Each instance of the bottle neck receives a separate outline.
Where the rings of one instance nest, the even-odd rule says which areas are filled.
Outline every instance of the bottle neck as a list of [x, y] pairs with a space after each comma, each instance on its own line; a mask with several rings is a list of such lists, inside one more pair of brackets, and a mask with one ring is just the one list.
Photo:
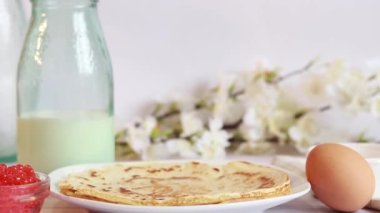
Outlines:
[[69, 9], [67, 8], [76, 9], [80, 9], [91, 8], [96, 7], [98, 0], [31, 0], [34, 9]]

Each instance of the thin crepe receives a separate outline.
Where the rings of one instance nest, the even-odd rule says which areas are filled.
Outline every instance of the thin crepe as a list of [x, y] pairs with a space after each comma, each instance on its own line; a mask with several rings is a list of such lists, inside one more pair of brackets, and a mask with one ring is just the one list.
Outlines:
[[207, 163], [199, 162], [163, 163], [151, 162], [129, 163], [117, 163], [98, 169], [92, 169], [77, 173], [71, 174], [63, 181], [59, 183], [60, 191], [69, 196], [132, 205], [167, 206], [200, 205], [242, 201], [260, 199], [284, 195], [289, 194], [291, 190], [289, 177], [286, 173], [279, 170], [243, 161], [235, 161], [222, 165], [215, 165]]

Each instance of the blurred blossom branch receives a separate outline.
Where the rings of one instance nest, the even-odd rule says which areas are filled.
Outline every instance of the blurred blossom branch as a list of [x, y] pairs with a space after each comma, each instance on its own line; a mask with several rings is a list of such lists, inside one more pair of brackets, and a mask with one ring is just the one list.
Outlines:
[[[156, 103], [153, 112], [138, 121], [128, 124], [125, 129], [119, 132], [116, 139], [122, 156], [133, 155], [146, 159], [158, 159], [174, 157], [195, 158], [200, 157], [210, 159], [223, 158], [227, 152], [258, 153], [272, 151], [276, 145], [288, 145], [303, 153], [315, 142], [313, 138], [319, 131], [319, 127], [315, 121], [315, 115], [325, 112], [339, 105], [354, 111], [367, 111], [380, 118], [380, 71], [369, 73], [354, 69], [339, 60], [318, 67], [319, 59], [315, 58], [299, 69], [289, 72], [284, 72], [268, 63], [264, 62], [258, 62], [252, 71], [223, 76], [215, 87], [205, 91], [198, 97], [180, 96], [175, 99], [160, 103]], [[332, 99], [332, 101], [318, 107], [308, 107], [298, 102], [282, 84], [296, 76], [306, 75], [312, 71], [320, 73], [321, 79], [314, 78], [322, 85], [317, 85], [324, 91], [323, 95]], [[365, 135], [358, 136], [361, 142], [365, 141]], [[305, 94], [306, 97], [314, 94]]]
[[319, 57], [317, 57], [307, 63], [304, 67], [298, 70], [293, 71], [286, 74], [277, 78], [275, 82], [278, 83], [286, 79], [290, 78], [294, 76], [299, 75], [310, 70], [313, 66], [317, 64], [319, 60]]

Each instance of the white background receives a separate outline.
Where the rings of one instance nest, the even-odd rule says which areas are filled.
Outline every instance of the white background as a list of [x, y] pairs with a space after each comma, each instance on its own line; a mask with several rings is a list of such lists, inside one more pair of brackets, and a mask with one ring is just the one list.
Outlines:
[[[256, 59], [264, 57], [287, 69], [297, 68], [318, 54], [324, 59], [343, 58], [355, 63], [378, 57], [380, 52], [380, 1], [374, 0], [219, 0], [99, 0], [99, 13], [113, 63], [115, 88], [115, 112], [117, 120], [124, 121], [134, 117], [139, 114], [141, 108], [146, 102], [158, 97], [167, 97], [175, 93], [189, 90], [202, 82], [215, 82], [215, 78], [221, 73], [248, 70], [252, 68]], [[27, 14], [30, 14], [30, 4], [25, 1]]]

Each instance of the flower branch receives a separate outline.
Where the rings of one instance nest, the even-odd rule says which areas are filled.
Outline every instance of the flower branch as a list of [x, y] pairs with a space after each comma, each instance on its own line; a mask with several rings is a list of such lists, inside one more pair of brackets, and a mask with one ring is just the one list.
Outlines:
[[307, 148], [313, 144], [313, 138], [319, 128], [314, 121], [313, 117], [332, 109], [336, 102], [352, 109], [357, 108], [364, 109], [380, 117], [380, 87], [379, 74], [364, 75], [363, 73], [351, 72], [346, 72], [347, 68], [344, 63], [338, 61], [326, 65], [319, 70], [323, 75], [323, 87], [326, 92], [326, 96], [334, 97], [335, 102], [319, 107], [306, 107], [296, 101], [280, 83], [297, 76], [305, 74], [312, 70], [318, 62], [318, 58], [315, 58], [299, 69], [285, 74], [269, 66], [258, 65], [252, 72], [237, 74], [229, 78], [222, 79], [217, 86], [203, 92], [201, 97], [191, 98], [192, 102], [178, 101], [170, 101], [166, 103], [158, 103], [150, 114], [137, 122], [129, 124], [125, 130], [118, 133], [117, 138], [124, 155], [133, 153], [144, 159], [165, 158], [176, 156], [187, 158], [223, 158], [227, 151], [254, 153], [271, 150], [273, 144], [292, 146], [303, 153]]

